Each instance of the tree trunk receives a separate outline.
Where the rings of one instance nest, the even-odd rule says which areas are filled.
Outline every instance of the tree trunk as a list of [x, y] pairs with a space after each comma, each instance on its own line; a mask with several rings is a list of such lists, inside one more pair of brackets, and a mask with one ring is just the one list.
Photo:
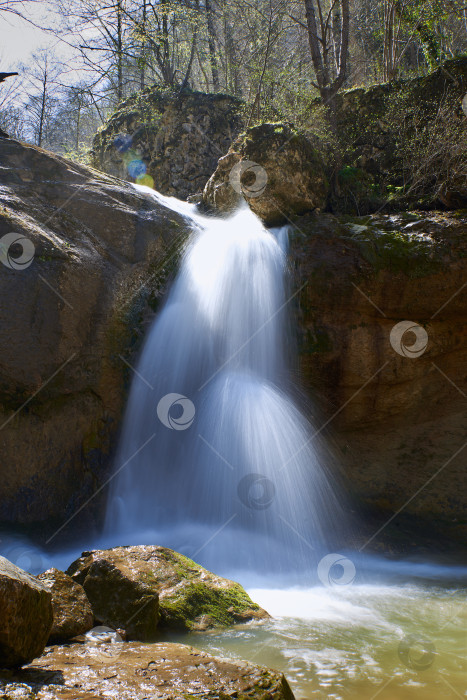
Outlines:
[[47, 82], [48, 78], [47, 69], [47, 64], [44, 69], [43, 84], [42, 96], [41, 103], [41, 108], [39, 121], [38, 144], [36, 144], [40, 147], [42, 146], [44, 126], [45, 120], [46, 104], [47, 96]]
[[123, 43], [122, 20], [122, 0], [117, 0], [117, 48], [117, 97], [119, 103], [123, 98]]
[[146, 0], [143, 0], [142, 30], [141, 49], [141, 57], [140, 80], [140, 89], [144, 91], [145, 83], [145, 68], [146, 54], [145, 50], [146, 42], [145, 40], [146, 36], [147, 12], [147, 7]]
[[347, 78], [347, 65], [349, 49], [350, 13], [349, 0], [340, 0], [340, 9], [341, 23], [338, 40], [339, 50], [337, 74], [334, 80], [330, 79], [331, 72], [330, 59], [332, 38], [328, 30], [330, 17], [325, 21], [322, 4], [322, 0], [316, 0], [322, 36], [318, 36], [318, 30], [315, 6], [315, 0], [304, 0], [306, 13], [309, 45], [318, 88], [323, 102], [334, 111], [335, 107], [335, 97]]
[[207, 21], [208, 37], [208, 46], [210, 59], [210, 63], [213, 87], [214, 92], [218, 92], [220, 88], [218, 66], [215, 43], [216, 38], [215, 33], [214, 18], [214, 14], [210, 0], [205, 0], [205, 8]]

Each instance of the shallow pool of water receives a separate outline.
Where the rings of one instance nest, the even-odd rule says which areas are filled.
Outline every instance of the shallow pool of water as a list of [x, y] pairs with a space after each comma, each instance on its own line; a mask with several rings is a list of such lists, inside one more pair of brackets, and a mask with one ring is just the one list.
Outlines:
[[464, 590], [410, 584], [402, 586], [353, 585], [340, 588], [249, 589], [250, 596], [274, 617], [263, 625], [246, 625], [220, 632], [190, 634], [176, 639], [218, 655], [244, 659], [283, 671], [289, 682], [297, 700], [313, 698], [378, 700], [434, 700], [467, 697], [466, 657], [467, 627], [467, 612]]

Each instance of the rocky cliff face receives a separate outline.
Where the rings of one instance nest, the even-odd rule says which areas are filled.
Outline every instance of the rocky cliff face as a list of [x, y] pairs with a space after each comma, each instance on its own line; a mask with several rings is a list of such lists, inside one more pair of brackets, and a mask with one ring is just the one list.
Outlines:
[[149, 303], [155, 304], [188, 228], [183, 218], [124, 183], [45, 152], [8, 139], [0, 138], [0, 323], [0, 435], [2, 454], [2, 485], [0, 499], [0, 521], [23, 523], [72, 515], [104, 481], [117, 434], [129, 378], [128, 350], [141, 334], [141, 322]]
[[190, 195], [200, 192], [215, 168], [219, 157], [225, 154], [232, 141], [238, 134], [242, 126], [241, 101], [227, 95], [195, 93], [188, 92], [175, 94], [153, 87], [141, 92], [122, 103], [117, 111], [97, 134], [93, 143], [93, 165], [103, 171], [115, 176], [153, 186], [160, 192], [183, 199]]
[[300, 290], [296, 307], [301, 375], [312, 403], [313, 423], [325, 439], [330, 459], [342, 469], [352, 502], [368, 514], [378, 513], [371, 535], [401, 508], [401, 512], [388, 529], [394, 535], [400, 528], [408, 545], [434, 542], [439, 535], [465, 541], [467, 513], [462, 491], [467, 439], [465, 416], [467, 389], [465, 354], [467, 319], [465, 299], [467, 272], [467, 215], [436, 213], [418, 213], [338, 219], [330, 215], [302, 217], [291, 228], [291, 263], [294, 268], [294, 289]]

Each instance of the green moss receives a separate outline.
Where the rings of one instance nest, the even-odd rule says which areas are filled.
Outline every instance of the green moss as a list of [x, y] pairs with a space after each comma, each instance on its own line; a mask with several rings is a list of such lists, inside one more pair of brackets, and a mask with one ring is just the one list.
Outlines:
[[171, 597], [165, 597], [160, 600], [161, 625], [168, 625], [192, 630], [196, 628], [196, 620], [201, 615], [206, 616], [215, 624], [219, 626], [230, 626], [235, 618], [235, 613], [240, 614], [248, 609], [259, 610], [258, 606], [252, 603], [247, 594], [239, 584], [232, 583], [227, 589], [215, 588], [198, 581], [188, 581]]
[[[429, 239], [413, 233], [408, 233], [396, 229], [386, 230], [381, 226], [375, 225], [368, 219], [359, 218], [357, 223], [348, 222], [348, 236], [352, 241], [356, 242], [364, 259], [377, 271], [386, 269], [395, 272], [401, 272], [411, 278], [417, 278], [437, 273], [443, 266], [443, 254], [449, 252], [447, 245], [437, 244]], [[386, 225], [392, 223], [386, 219]]]

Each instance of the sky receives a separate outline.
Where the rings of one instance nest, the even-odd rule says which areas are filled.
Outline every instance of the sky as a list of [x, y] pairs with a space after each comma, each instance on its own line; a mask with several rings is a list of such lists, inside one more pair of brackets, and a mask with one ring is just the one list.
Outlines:
[[[29, 22], [7, 12], [0, 12], [0, 71], [16, 70], [19, 64], [29, 62], [33, 52], [44, 47], [54, 47], [57, 54], [65, 58], [71, 55], [71, 49], [51, 33], [38, 28]], [[58, 27], [59, 18], [48, 2], [40, 0], [36, 3], [25, 3], [25, 13], [34, 23], [44, 26]]]

